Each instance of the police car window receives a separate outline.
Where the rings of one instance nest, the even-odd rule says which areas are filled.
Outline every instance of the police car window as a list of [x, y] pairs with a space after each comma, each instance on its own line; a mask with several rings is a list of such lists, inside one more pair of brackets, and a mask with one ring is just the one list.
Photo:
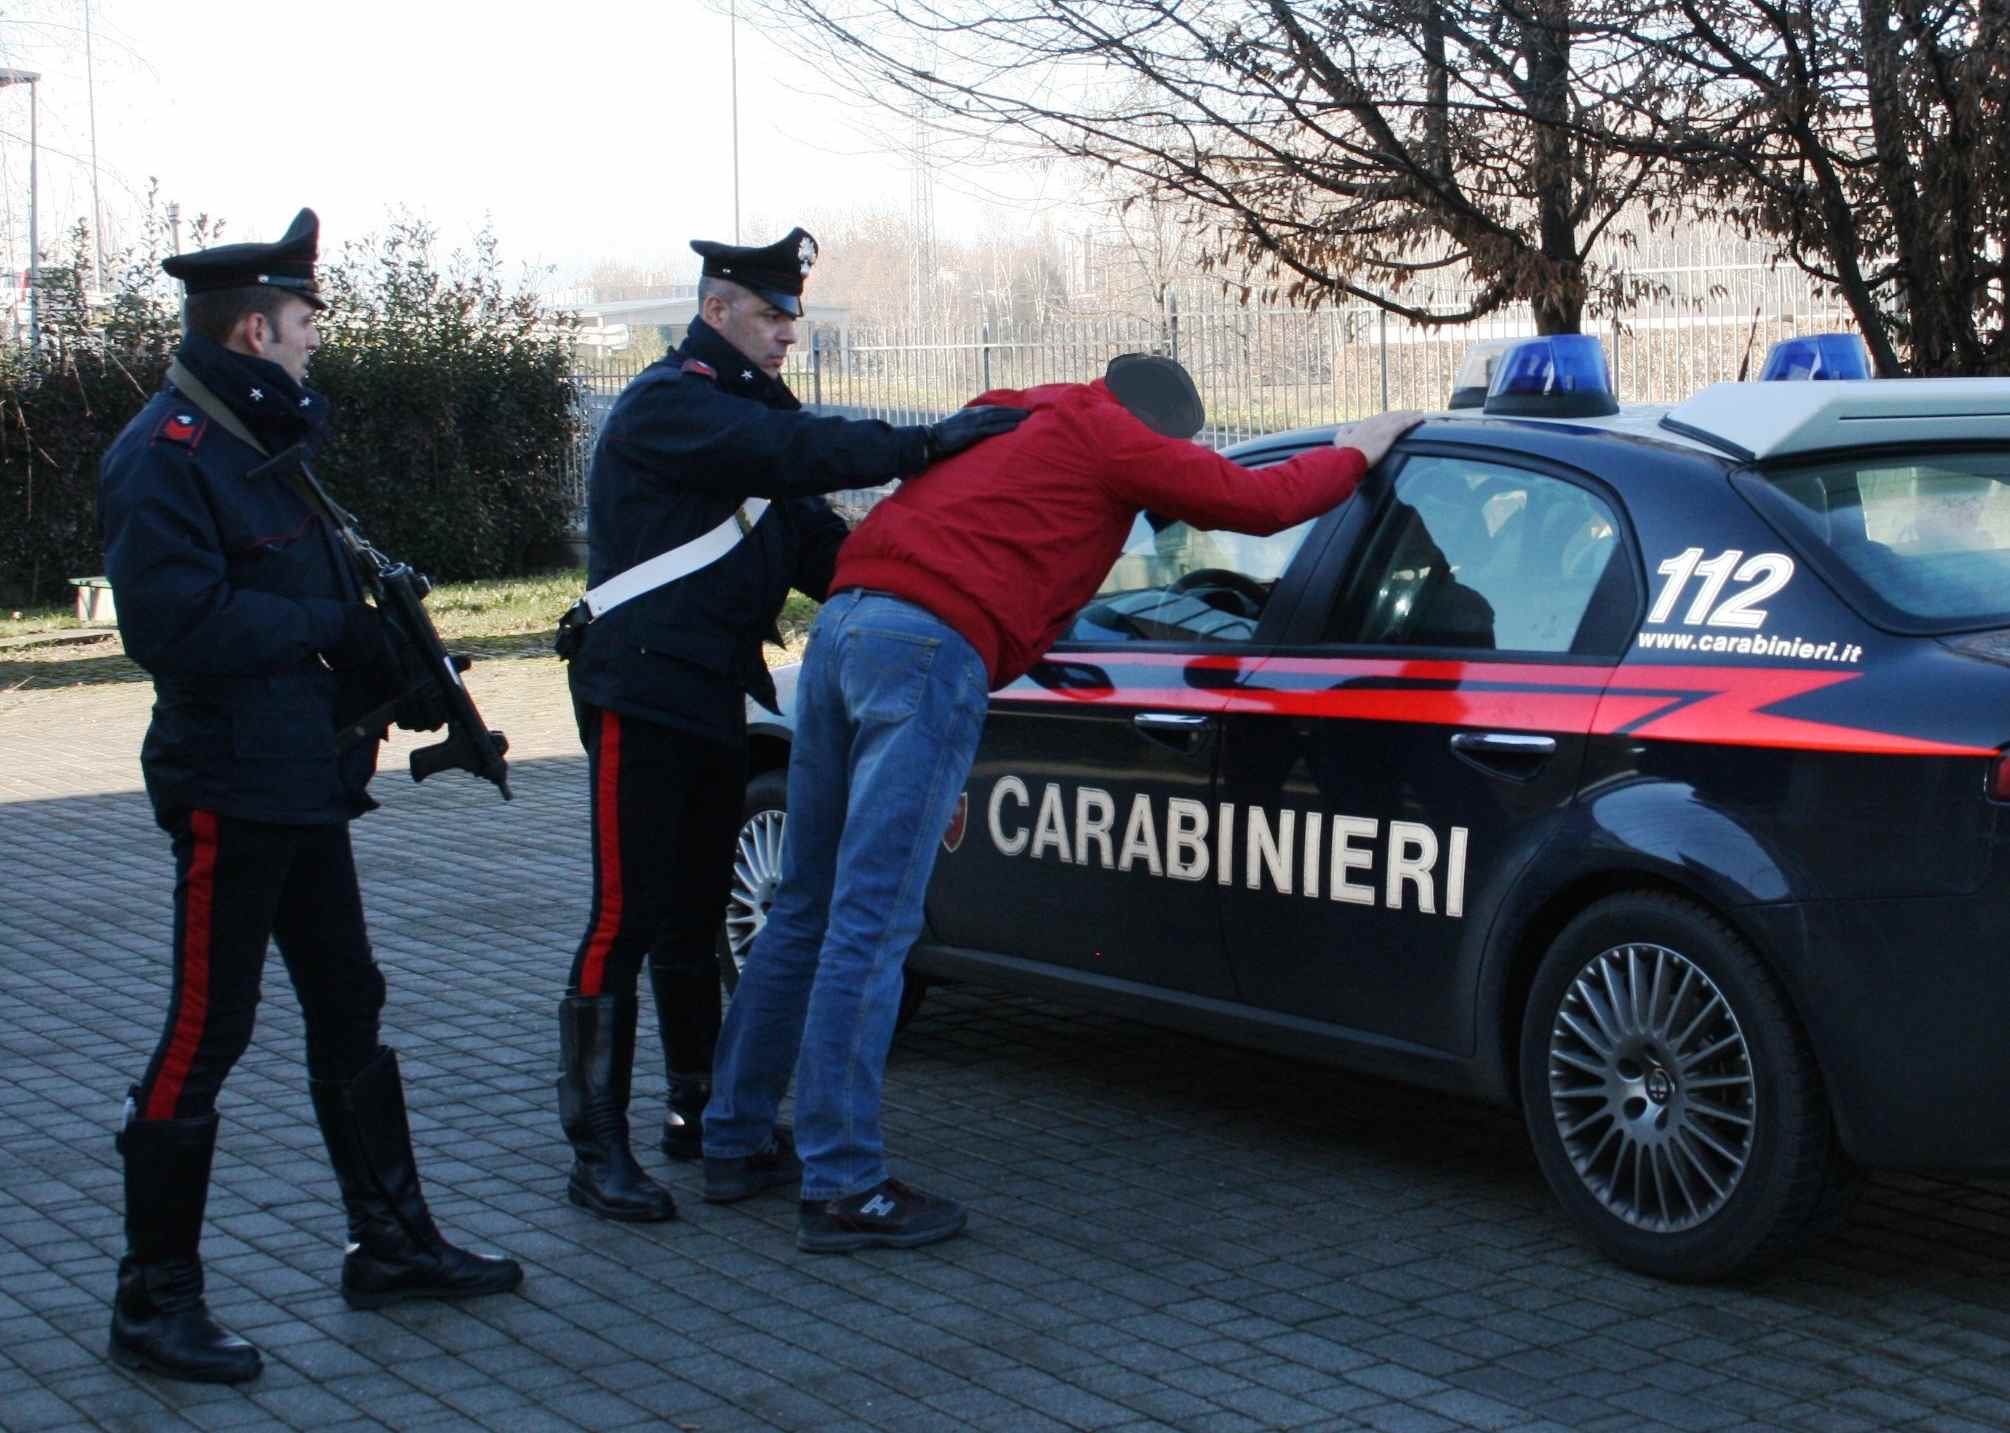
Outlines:
[[1200, 529], [1145, 512], [1136, 519], [1123, 550], [1091, 601], [1078, 615], [1063, 639], [1099, 643], [1126, 641], [1239, 642], [1252, 640], [1268, 598], [1313, 526], [1312, 520], [1269, 536]]
[[1915, 624], [1948, 628], [2010, 624], [2010, 456], [2000, 452], [1913, 452], [1898, 457], [1873, 457], [1794, 468], [1742, 479], [1739, 484], [1760, 499], [1761, 510], [1815, 547], [1818, 560], [1838, 563], [1873, 598]]
[[1601, 497], [1562, 480], [1502, 465], [1456, 457], [1416, 456], [1405, 463], [1395, 483], [1393, 500], [1379, 516], [1362, 560], [1343, 590], [1324, 634], [1332, 642], [1560, 653], [1586, 649], [1585, 634], [1610, 623], [1593, 623], [1595, 597], [1621, 549], [1617, 520]]

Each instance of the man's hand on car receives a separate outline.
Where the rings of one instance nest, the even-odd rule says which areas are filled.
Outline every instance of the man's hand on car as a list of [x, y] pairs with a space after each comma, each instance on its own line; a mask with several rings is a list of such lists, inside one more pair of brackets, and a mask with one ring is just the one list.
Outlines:
[[985, 438], [1011, 431], [1030, 414], [1030, 410], [1014, 407], [986, 405], [965, 408], [948, 418], [923, 429], [927, 461], [931, 464], [964, 450]]
[[1394, 443], [1422, 421], [1426, 416], [1423, 412], [1412, 410], [1396, 410], [1375, 415], [1339, 429], [1334, 436], [1335, 447], [1351, 447], [1360, 452], [1367, 467], [1372, 468], [1380, 462]]

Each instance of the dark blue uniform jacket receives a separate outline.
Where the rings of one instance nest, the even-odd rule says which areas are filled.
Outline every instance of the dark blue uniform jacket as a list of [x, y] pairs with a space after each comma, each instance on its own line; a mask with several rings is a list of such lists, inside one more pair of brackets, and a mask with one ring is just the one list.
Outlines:
[[[147, 790], [163, 823], [176, 810], [203, 809], [238, 818], [292, 825], [345, 821], [375, 805], [364, 792], [377, 759], [374, 740], [337, 755], [336, 726], [369, 710], [371, 694], [360, 677], [332, 672], [318, 654], [340, 640], [344, 606], [361, 600], [359, 582], [328, 527], [283, 479], [246, 480], [264, 456], [213, 421], [170, 384], [115, 439], [100, 465], [99, 527], [126, 652], [155, 677], [156, 703], [141, 755]], [[190, 335], [179, 350], [182, 361], [273, 452], [319, 438], [326, 402], [273, 365]]]
[[594, 450], [588, 485], [589, 586], [595, 585], [728, 521], [743, 499], [762, 496], [774, 502], [753, 532], [718, 562], [617, 607], [589, 625], [570, 672], [574, 696], [588, 703], [718, 740], [738, 741], [744, 733], [744, 693], [774, 707], [774, 691], [761, 652], [791, 586], [822, 600], [847, 526], [818, 495], [919, 473], [925, 464], [922, 429], [808, 415], [783, 383], [768, 377], [701, 320], [693, 321], [684, 343], [632, 380], [611, 409]]

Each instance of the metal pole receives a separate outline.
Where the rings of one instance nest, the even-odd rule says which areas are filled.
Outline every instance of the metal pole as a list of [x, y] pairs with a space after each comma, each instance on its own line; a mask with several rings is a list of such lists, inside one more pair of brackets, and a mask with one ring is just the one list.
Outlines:
[[95, 247], [94, 282], [93, 287], [101, 293], [104, 288], [103, 266], [104, 262], [102, 210], [100, 205], [95, 124], [94, 77], [92, 62], [91, 14], [89, 0], [84, 0], [83, 11], [86, 52], [87, 101], [89, 112], [91, 157], [91, 181], [93, 200], [93, 232]]
[[39, 294], [38, 189], [37, 82], [32, 79], [29, 83], [31, 110], [31, 193], [30, 218], [29, 295], [30, 331], [31, 351], [39, 351], [39, 319], [38, 300]]
[[1389, 393], [1388, 310], [1383, 307], [1379, 312], [1380, 382], [1381, 400], [1381, 410], [1387, 412], [1390, 406]]
[[737, 17], [736, 4], [729, 4], [729, 58], [732, 116], [731, 120], [732, 148], [734, 238], [735, 245], [741, 244], [740, 211], [740, 178], [738, 128], [737, 79]]

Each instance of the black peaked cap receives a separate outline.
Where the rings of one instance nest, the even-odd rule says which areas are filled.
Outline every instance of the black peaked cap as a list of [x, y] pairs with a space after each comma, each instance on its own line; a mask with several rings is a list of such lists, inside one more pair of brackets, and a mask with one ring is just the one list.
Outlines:
[[727, 279], [749, 289], [796, 318], [803, 314], [801, 296], [807, 276], [819, 253], [815, 239], [799, 226], [782, 239], [764, 247], [730, 245], [709, 240], [692, 240], [690, 247], [703, 258], [702, 274], [706, 276]]
[[1110, 359], [1104, 380], [1112, 393], [1131, 414], [1162, 436], [1181, 439], [1192, 439], [1204, 427], [1206, 410], [1190, 374], [1177, 361], [1165, 356], [1128, 352]]
[[320, 309], [327, 306], [319, 294], [315, 273], [318, 244], [318, 218], [311, 209], [302, 208], [280, 240], [272, 243], [237, 243], [171, 256], [161, 264], [167, 274], [183, 281], [188, 294], [259, 285], [275, 287], [294, 294]]

